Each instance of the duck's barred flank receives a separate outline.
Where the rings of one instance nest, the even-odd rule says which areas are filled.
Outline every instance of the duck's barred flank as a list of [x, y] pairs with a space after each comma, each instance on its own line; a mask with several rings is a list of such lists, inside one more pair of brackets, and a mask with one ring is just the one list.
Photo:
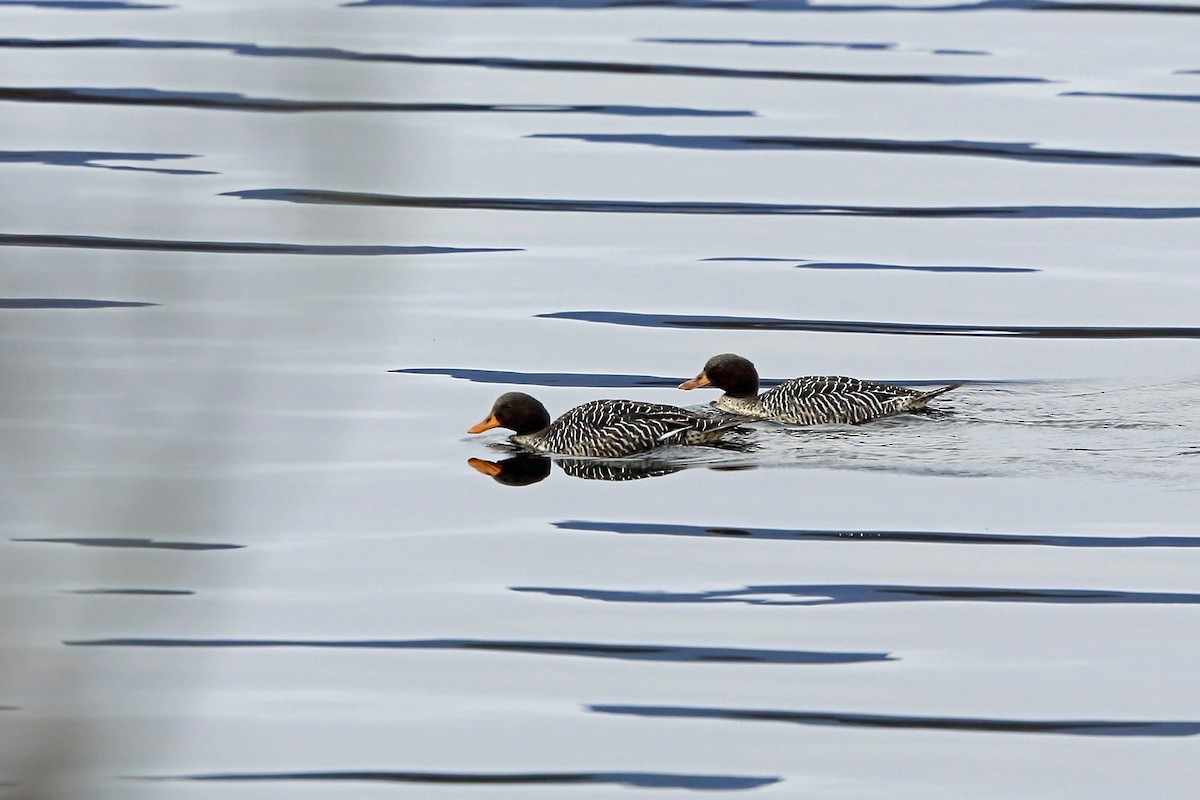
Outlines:
[[572, 456], [605, 457], [620, 457], [664, 446], [701, 444], [717, 441], [721, 436], [744, 420], [731, 420], [725, 417], [712, 418], [672, 406], [625, 400], [599, 400], [589, 402], [569, 410], [543, 430], [534, 433], [513, 435], [512, 441], [524, 447], [541, 452]]
[[731, 413], [792, 424], [809, 425], [832, 424], [858, 424], [881, 417], [924, 408], [931, 399], [960, 385], [956, 384], [928, 391], [875, 383], [842, 376], [815, 376], [790, 380], [756, 397], [734, 397], [726, 394], [717, 401], [718, 408]]

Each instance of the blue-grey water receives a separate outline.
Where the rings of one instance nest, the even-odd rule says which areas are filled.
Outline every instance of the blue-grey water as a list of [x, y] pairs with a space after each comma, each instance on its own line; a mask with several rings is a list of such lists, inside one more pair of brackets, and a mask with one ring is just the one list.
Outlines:
[[[0, 365], [0, 798], [557, 798], [733, 796], [947, 800], [1192, 800], [1200, 790], [1200, 127], [1200, 7], [1192, 2], [902, 2], [522, 0], [166, 0], [162, 2], [0, 1]], [[503, 391], [529, 391], [557, 414], [585, 400], [615, 396], [701, 407], [717, 394], [674, 388], [726, 350], [751, 357], [769, 384], [801, 374], [843, 374], [916, 386], [965, 381], [930, 412], [853, 427], [746, 426], [719, 448], [677, 448], [625, 460], [547, 459], [518, 453], [500, 432], [465, 435]], [[467, 461], [499, 464], [492, 478]]]

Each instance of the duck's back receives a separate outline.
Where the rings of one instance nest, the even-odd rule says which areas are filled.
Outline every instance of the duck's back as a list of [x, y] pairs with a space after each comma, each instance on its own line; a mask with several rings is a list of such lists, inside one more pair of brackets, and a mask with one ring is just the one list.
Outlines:
[[809, 376], [790, 380], [763, 393], [758, 399], [759, 408], [768, 418], [787, 423], [807, 425], [830, 424], [857, 424], [881, 417], [922, 408], [933, 394], [904, 387], [877, 383], [843, 376]]
[[602, 457], [619, 457], [675, 444], [698, 444], [715, 440], [737, 423], [724, 418], [711, 418], [673, 406], [626, 400], [597, 400], [580, 405], [566, 412], [540, 433], [512, 437], [517, 443], [544, 452], [564, 455]]

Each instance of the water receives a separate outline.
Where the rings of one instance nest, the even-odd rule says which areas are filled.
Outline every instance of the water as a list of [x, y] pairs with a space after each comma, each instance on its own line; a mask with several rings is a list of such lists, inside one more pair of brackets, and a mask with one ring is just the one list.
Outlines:
[[[4, 526], [0, 544], [0, 797], [684, 797], [698, 790], [783, 798], [1195, 798], [1200, 696], [1195, 678], [1200, 498], [1200, 306], [1196, 107], [1200, 94], [1200, 7], [1186, 4], [681, 2], [625, 7], [605, 2], [259, 2], [0, 3], [2, 246]], [[499, 394], [517, 387], [558, 412], [600, 396], [700, 405], [716, 395], [673, 388], [718, 351], [748, 355], [770, 383], [800, 374], [844, 374], [917, 386], [966, 380], [931, 412], [854, 427], [748, 426], [721, 448], [678, 448], [613, 463], [518, 455], [500, 432], [465, 436]]]

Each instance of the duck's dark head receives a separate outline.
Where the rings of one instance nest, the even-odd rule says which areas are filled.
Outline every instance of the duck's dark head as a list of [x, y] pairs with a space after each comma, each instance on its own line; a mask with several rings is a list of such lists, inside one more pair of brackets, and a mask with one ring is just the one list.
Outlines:
[[538, 400], [527, 394], [519, 392], [510, 392], [500, 396], [494, 404], [488, 417], [468, 430], [468, 433], [475, 434], [497, 427], [509, 428], [519, 434], [528, 434], [544, 429], [550, 424], [550, 418], [546, 409]]
[[698, 376], [680, 385], [680, 389], [689, 390], [710, 385], [723, 390], [728, 394], [735, 397], [753, 397], [758, 394], [759, 384], [759, 376], [753, 364], [745, 358], [738, 355], [726, 353], [714, 356], [708, 360]]

